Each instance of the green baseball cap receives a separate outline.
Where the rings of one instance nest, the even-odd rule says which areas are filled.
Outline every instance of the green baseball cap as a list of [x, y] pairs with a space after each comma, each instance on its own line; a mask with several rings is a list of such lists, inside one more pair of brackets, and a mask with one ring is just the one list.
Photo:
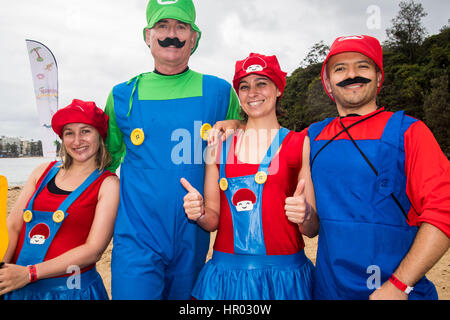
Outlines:
[[197, 49], [199, 41], [201, 37], [201, 32], [199, 28], [195, 25], [196, 13], [195, 8], [192, 0], [149, 0], [146, 11], [147, 25], [143, 30], [144, 34], [144, 41], [145, 39], [145, 30], [153, 28], [155, 24], [159, 21], [163, 19], [173, 19], [189, 24], [192, 28], [192, 29], [198, 33], [197, 39], [193, 49], [192, 48], [191, 55]]

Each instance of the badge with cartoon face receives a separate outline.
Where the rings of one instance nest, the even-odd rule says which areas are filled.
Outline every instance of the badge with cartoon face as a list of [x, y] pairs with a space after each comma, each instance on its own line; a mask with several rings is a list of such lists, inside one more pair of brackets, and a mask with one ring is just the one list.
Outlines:
[[50, 230], [48, 226], [44, 223], [40, 223], [35, 226], [32, 229], [29, 234], [30, 242], [30, 244], [33, 244], [40, 245], [44, 244], [47, 238], [48, 238], [50, 234]]
[[240, 189], [233, 195], [232, 202], [238, 212], [249, 211], [253, 210], [254, 204], [255, 204], [257, 199], [255, 194], [249, 189], [245, 188], [241, 189]]

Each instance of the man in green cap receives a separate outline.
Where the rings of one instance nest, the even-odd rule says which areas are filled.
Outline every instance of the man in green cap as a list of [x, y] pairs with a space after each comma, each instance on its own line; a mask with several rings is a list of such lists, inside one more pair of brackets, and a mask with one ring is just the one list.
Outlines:
[[144, 29], [144, 38], [152, 53], [155, 68], [154, 72], [144, 73], [114, 87], [109, 95], [105, 111], [109, 116], [109, 130], [106, 142], [113, 159], [110, 169], [114, 172], [121, 163], [121, 198], [115, 228], [111, 267], [112, 275], [112, 299], [190, 299], [191, 290], [198, 273], [204, 263], [209, 243], [209, 234], [187, 219], [183, 207], [183, 198], [186, 193], [179, 181], [181, 177], [187, 178], [198, 191], [203, 192], [204, 165], [203, 151], [206, 146], [206, 137], [202, 135], [210, 125], [225, 119], [239, 119], [240, 106], [237, 96], [229, 83], [219, 78], [194, 72], [187, 67], [190, 56], [196, 49], [202, 33], [195, 23], [196, 14], [192, 0], [150, 0], [147, 7], [147, 25]]

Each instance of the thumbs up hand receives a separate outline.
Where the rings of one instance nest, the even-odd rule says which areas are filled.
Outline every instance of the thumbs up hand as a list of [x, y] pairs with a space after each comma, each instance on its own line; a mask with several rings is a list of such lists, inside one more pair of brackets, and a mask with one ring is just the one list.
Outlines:
[[188, 192], [183, 199], [185, 201], [183, 206], [188, 219], [196, 221], [205, 213], [203, 197], [185, 178], [180, 178], [180, 182], [187, 191]]
[[302, 224], [306, 221], [311, 220], [311, 212], [310, 207], [306, 200], [305, 193], [305, 180], [301, 179], [298, 183], [295, 191], [293, 197], [287, 197], [285, 201], [285, 209], [286, 215], [289, 221], [298, 224]]

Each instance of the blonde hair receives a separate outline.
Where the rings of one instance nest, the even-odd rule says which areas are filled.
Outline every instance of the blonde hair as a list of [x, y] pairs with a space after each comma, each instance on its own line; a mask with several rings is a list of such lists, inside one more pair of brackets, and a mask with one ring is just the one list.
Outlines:
[[[101, 136], [99, 134], [99, 148], [95, 157], [96, 165], [97, 165], [97, 169], [101, 171], [105, 169], [111, 162], [111, 156], [105, 145], [105, 144]], [[64, 146], [64, 142], [62, 141], [59, 154], [62, 162], [61, 168], [67, 169], [71, 166], [73, 162], [73, 158], [68, 154]]]

